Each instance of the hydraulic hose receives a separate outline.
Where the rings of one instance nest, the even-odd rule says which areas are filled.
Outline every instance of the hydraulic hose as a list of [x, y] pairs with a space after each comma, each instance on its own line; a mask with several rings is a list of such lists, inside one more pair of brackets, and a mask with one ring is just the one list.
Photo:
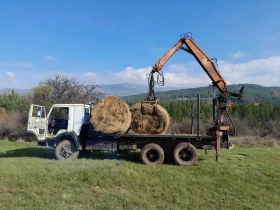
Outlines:
[[231, 117], [228, 112], [228, 110], [226, 110], [226, 113], [233, 127], [233, 132], [228, 134], [232, 136], [235, 135], [236, 131], [236, 127], [232, 119], [231, 118]]

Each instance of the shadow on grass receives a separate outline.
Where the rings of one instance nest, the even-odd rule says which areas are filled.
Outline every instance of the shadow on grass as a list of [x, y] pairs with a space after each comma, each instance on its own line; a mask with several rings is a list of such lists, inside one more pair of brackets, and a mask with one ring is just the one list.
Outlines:
[[[84, 159], [101, 160], [123, 160], [135, 163], [141, 164], [140, 155], [140, 151], [124, 153], [120, 153], [100, 152], [80, 151], [79, 158], [79, 159], [84, 158]], [[42, 147], [44, 148], [24, 148], [16, 149], [4, 152], [5, 153], [0, 153], [0, 158], [6, 158], [27, 157], [33, 157], [47, 159], [55, 159], [54, 149], [46, 148]], [[170, 165], [176, 165], [176, 164], [173, 158], [171, 157], [166, 156], [163, 164]], [[202, 161], [206, 159], [202, 157], [198, 157], [198, 161]]]
[[119, 153], [101, 152], [100, 152], [81, 151], [80, 152], [79, 158], [91, 159], [96, 160], [123, 160], [136, 163], [141, 163], [140, 160], [140, 152]]
[[[123, 160], [135, 163], [141, 164], [140, 155], [140, 151], [126, 153], [122, 153], [118, 154], [117, 153], [101, 152], [93, 152], [85, 151], [87, 152], [82, 152], [80, 153], [79, 158], [94, 159], [100, 160], [107, 159]], [[167, 165], [177, 165], [174, 160], [173, 157], [167, 156], [165, 156], [164, 163], [162, 164]], [[206, 158], [205, 157], [201, 157], [199, 156], [197, 160], [198, 162], [206, 160]], [[195, 164], [194, 166], [196, 166]]]
[[19, 148], [21, 149], [16, 149], [7, 151], [3, 153], [0, 153], [0, 158], [25, 157], [32, 157], [48, 159], [53, 159], [55, 158], [54, 153], [55, 152], [51, 149], [45, 148]]
[[[23, 148], [11, 150], [4, 152], [0, 153], [0, 158], [8, 158], [27, 157], [33, 157], [47, 159], [55, 159], [55, 151], [54, 149], [42, 147], [43, 148]], [[132, 162], [140, 162], [140, 153], [138, 152], [133, 152], [124, 154], [120, 154], [107, 152], [96, 152], [84, 151], [80, 151], [79, 158], [92, 159], [100, 160], [107, 159], [124, 160]]]
[[[119, 153], [101, 152], [96, 152], [84, 151], [80, 153], [79, 158], [94, 159], [101, 160], [106, 159], [123, 160], [139, 164], [141, 164], [140, 155], [140, 151], [124, 153]], [[167, 165], [176, 165], [176, 164], [173, 158], [168, 156], [165, 156], [164, 163], [162, 164]]]
[[[4, 152], [0, 153], [0, 158], [8, 158], [27, 157], [33, 157], [47, 159], [55, 159], [55, 151], [54, 149], [42, 147], [43, 148], [23, 148], [11, 150]], [[106, 159], [109, 160], [124, 160], [137, 163], [140, 163], [140, 152], [132, 152], [124, 154], [120, 154], [107, 152], [96, 152], [84, 151], [80, 151], [79, 158], [102, 160]]]

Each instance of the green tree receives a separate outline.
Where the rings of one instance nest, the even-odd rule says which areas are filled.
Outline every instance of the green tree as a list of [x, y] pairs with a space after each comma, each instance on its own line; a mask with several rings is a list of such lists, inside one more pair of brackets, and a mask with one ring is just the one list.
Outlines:
[[46, 106], [48, 108], [50, 108], [52, 104], [59, 103], [68, 103], [72, 104], [79, 103], [83, 103], [88, 104], [89, 102], [96, 101], [105, 94], [98, 90], [98, 86], [93, 84], [85, 84], [80, 82], [75, 78], [70, 78], [65, 75], [57, 74], [49, 78], [40, 82], [37, 86], [33, 88], [31, 92], [32, 102], [33, 103]]
[[20, 105], [21, 99], [20, 95], [19, 94], [14, 92], [14, 90], [10, 91], [8, 91], [5, 93], [0, 95], [0, 107], [2, 107], [7, 111], [13, 111], [17, 110]]

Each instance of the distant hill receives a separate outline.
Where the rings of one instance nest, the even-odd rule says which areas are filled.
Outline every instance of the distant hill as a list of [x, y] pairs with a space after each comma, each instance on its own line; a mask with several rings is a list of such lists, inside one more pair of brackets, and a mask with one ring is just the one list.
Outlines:
[[2, 88], [4, 89], [0, 89], [0, 94], [6, 93], [13, 90], [20, 95], [23, 95], [25, 93], [30, 92], [30, 89], [20, 89], [6, 88]]
[[[276, 105], [280, 105], [280, 87], [266, 87], [258, 85], [251, 84], [240, 84], [236, 85], [229, 85], [229, 91], [238, 93], [242, 85], [246, 86], [243, 93], [244, 97], [240, 101], [240, 103], [262, 103]], [[164, 91], [155, 93], [160, 101], [179, 100], [187, 100], [196, 98], [197, 94], [201, 94], [201, 98], [211, 98], [213, 94], [212, 88], [206, 87], [201, 87], [197, 88], [193, 88], [177, 90]], [[138, 102], [144, 99], [145, 94], [137, 94], [139, 95], [125, 96], [121, 98], [129, 103], [133, 103]], [[219, 93], [218, 89], [216, 92]]]
[[[139, 94], [144, 93], [148, 91], [148, 84], [146, 85], [137, 84], [125, 83], [122, 83], [118, 84], [101, 84], [97, 86], [99, 86], [102, 91], [103, 89], [104, 94], [108, 96], [108, 95], [112, 95], [120, 97], [121, 96], [125, 96]], [[163, 86], [159, 87], [157, 85], [155, 88], [156, 90], [159, 89], [162, 91], [164, 91], [177, 89], [179, 88], [173, 87], [167, 87]]]
[[[99, 85], [100, 89], [104, 92], [106, 96], [111, 95], [120, 97], [126, 101], [130, 103], [134, 103], [143, 100], [148, 90], [148, 84], [144, 85], [125, 83], [119, 84], [104, 84]], [[280, 105], [280, 87], [265, 87], [260, 85], [250, 84], [244, 84], [245, 87], [244, 92], [244, 98], [240, 100], [240, 103], [262, 103], [276, 105]], [[160, 101], [181, 100], [187, 100], [196, 98], [198, 93], [203, 98], [211, 98], [213, 94], [213, 89], [209, 87], [205, 87], [182, 89], [179, 90], [175, 87], [155, 86], [155, 90], [158, 98]], [[13, 90], [21, 95], [30, 91], [30, 89], [18, 89], [7, 88], [3, 89], [0, 89], [0, 94]], [[243, 84], [236, 85], [229, 85], [229, 91], [238, 93]], [[216, 92], [219, 93], [218, 89]]]

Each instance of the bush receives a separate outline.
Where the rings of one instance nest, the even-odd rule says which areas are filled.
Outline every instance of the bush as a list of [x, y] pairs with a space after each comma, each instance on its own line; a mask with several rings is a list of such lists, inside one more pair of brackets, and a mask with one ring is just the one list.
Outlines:
[[7, 137], [13, 133], [17, 132], [19, 127], [21, 124], [21, 115], [17, 112], [1, 112], [0, 115], [0, 135], [3, 139], [3, 137]]
[[13, 91], [7, 91], [7, 92], [0, 95], [0, 107], [5, 109], [7, 111], [13, 111], [17, 110], [20, 104], [21, 99], [20, 95], [12, 90]]
[[169, 128], [167, 132], [168, 133], [181, 134], [185, 133], [186, 135], [186, 133], [190, 134], [191, 132], [191, 121], [189, 120], [184, 120], [184, 121], [180, 123], [178, 122], [172, 122], [170, 123]]
[[232, 142], [235, 144], [239, 145], [243, 145], [252, 147], [261, 145], [268, 146], [278, 146], [280, 142], [280, 141], [272, 136], [267, 136], [263, 137], [257, 136], [238, 136], [240, 137], [236, 137], [232, 138]]
[[[169, 126], [168, 133], [183, 134], [191, 134], [191, 129], [192, 131], [191, 124], [191, 119], [185, 119], [181, 122], [171, 122]], [[206, 119], [200, 121], [200, 135], [206, 135], [206, 130], [210, 128], [212, 124], [212, 120], [210, 119], [206, 120]], [[197, 134], [197, 124], [196, 120], [194, 120], [193, 129], [193, 134]]]

